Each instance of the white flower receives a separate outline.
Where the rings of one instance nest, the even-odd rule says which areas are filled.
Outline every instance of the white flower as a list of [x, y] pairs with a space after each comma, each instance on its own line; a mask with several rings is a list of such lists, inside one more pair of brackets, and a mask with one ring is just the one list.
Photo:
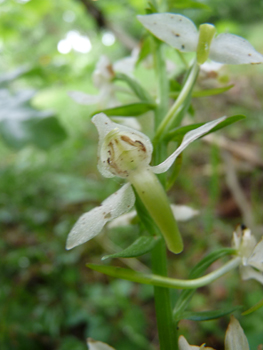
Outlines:
[[[171, 208], [174, 216], [177, 221], [187, 221], [191, 219], [195, 216], [199, 214], [199, 211], [185, 205], [179, 205], [171, 204]], [[137, 213], [134, 209], [130, 212], [122, 215], [110, 222], [108, 225], [109, 228], [112, 228], [124, 226], [131, 224], [132, 220], [136, 217]]]
[[215, 28], [210, 24], [204, 24], [200, 26], [200, 31], [198, 31], [194, 23], [186, 17], [178, 14], [168, 13], [160, 13], [141, 16], [137, 16], [138, 19], [143, 25], [147, 29], [158, 38], [173, 47], [183, 52], [190, 52], [205, 53], [204, 59], [197, 60], [202, 65], [208, 57], [214, 61], [225, 64], [254, 64], [263, 62], [263, 55], [257, 52], [251, 44], [246, 40], [239, 36], [227, 33], [221, 34], [215, 37]]
[[236, 230], [233, 234], [233, 238], [232, 243], [233, 248], [237, 249], [240, 256], [242, 258], [240, 268], [241, 276], [243, 280], [254, 279], [263, 284], [263, 237], [259, 243], [257, 243], [256, 238], [252, 235], [250, 230], [242, 225], [243, 226], [238, 226]]
[[[235, 318], [234, 316], [231, 316], [230, 322], [227, 329], [225, 337], [225, 350], [249, 350], [249, 347], [247, 339], [242, 328], [239, 323]], [[202, 344], [200, 347], [198, 346], [189, 345], [189, 344], [186, 339], [182, 336], [180, 336], [179, 339], [178, 343], [179, 347], [179, 350], [201, 350], [205, 349], [210, 350], [214, 350], [213, 348], [209, 347], [205, 347], [205, 344]]]
[[99, 60], [93, 73], [92, 78], [94, 86], [99, 90], [99, 95], [92, 95], [88, 94], [78, 91], [73, 91], [69, 92], [69, 96], [76, 102], [83, 105], [87, 105], [98, 104], [100, 108], [109, 108], [114, 107], [119, 105], [119, 101], [116, 97], [116, 93], [117, 89], [112, 82], [116, 72], [124, 73], [130, 75], [131, 75], [134, 69], [135, 65], [138, 55], [138, 50], [135, 50], [130, 57], [126, 57], [117, 61], [113, 65], [107, 57], [103, 55]]
[[88, 349], [91, 350], [116, 350], [107, 344], [100, 341], [93, 340], [92, 338], [88, 338], [87, 341]]
[[135, 202], [135, 196], [131, 185], [133, 185], [145, 206], [162, 233], [170, 250], [175, 253], [181, 252], [183, 248], [182, 240], [166, 194], [156, 175], [167, 171], [172, 165], [179, 154], [192, 142], [209, 131], [226, 118], [224, 117], [217, 119], [189, 132], [185, 135], [181, 144], [165, 161], [156, 166], [150, 166], [153, 148], [149, 138], [141, 132], [113, 122], [105, 115], [105, 114], [101, 113], [94, 116], [91, 120], [97, 128], [99, 135], [98, 158], [98, 168], [103, 176], [108, 178], [116, 176], [123, 178], [130, 181], [119, 190], [106, 199], [101, 205], [82, 215], [72, 229], [68, 236], [66, 248], [70, 249], [89, 240], [100, 233], [100, 232], [107, 222], [129, 211]]

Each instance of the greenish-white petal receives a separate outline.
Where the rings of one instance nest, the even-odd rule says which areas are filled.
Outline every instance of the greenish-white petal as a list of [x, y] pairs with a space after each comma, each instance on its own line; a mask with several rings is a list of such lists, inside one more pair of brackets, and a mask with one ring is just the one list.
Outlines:
[[210, 347], [206, 347], [205, 344], [203, 344], [199, 347], [200, 346], [190, 345], [189, 344], [185, 338], [181, 335], [178, 340], [179, 350], [210, 350], [214, 350], [214, 349]]
[[260, 242], [256, 245], [251, 255], [248, 259], [249, 266], [250, 265], [255, 267], [258, 269], [263, 272], [263, 237]]
[[88, 338], [87, 341], [88, 349], [91, 350], [116, 350], [107, 344], [99, 341], [97, 341], [93, 340], [92, 338]]
[[197, 46], [198, 42], [198, 33], [197, 29], [195, 25], [191, 20], [184, 16], [178, 14], [168, 13], [162, 13], [158, 14], [142, 15], [137, 16], [138, 20], [142, 23], [143, 26], [158, 38], [166, 43], [171, 46], [181, 51], [186, 52], [192, 52], [196, 51]]
[[70, 232], [68, 236], [66, 245], [66, 249], [71, 249], [74, 247], [84, 243], [88, 241], [100, 233], [103, 228], [107, 222], [129, 211], [135, 202], [135, 196], [130, 183], [124, 185], [121, 189], [112, 194], [112, 195], [102, 202], [100, 206], [95, 208], [88, 212], [83, 214], [78, 220]]
[[226, 64], [252, 64], [263, 63], [263, 55], [257, 52], [254, 48], [248, 41], [243, 38], [239, 36], [227, 33], [219, 35], [213, 39], [210, 48], [210, 54], [209, 56], [211, 60], [221, 63]]
[[117, 176], [125, 178], [130, 170], [136, 165], [139, 158], [141, 166], [147, 167], [151, 160], [152, 150], [152, 145], [149, 138], [144, 134], [139, 131], [120, 124], [114, 123], [103, 113], [99, 113], [92, 118], [92, 121], [95, 125], [99, 134], [98, 157], [98, 168], [101, 174], [105, 177], [112, 177]]
[[225, 350], [249, 350], [249, 345], [246, 337], [242, 328], [239, 323], [235, 318], [234, 316], [231, 316], [231, 319], [228, 328], [226, 332], [225, 341]]
[[178, 156], [189, 144], [208, 132], [221, 122], [226, 119], [226, 117], [222, 117], [220, 118], [215, 120], [207, 123], [198, 128], [186, 133], [181, 144], [165, 161], [160, 164], [156, 166], [151, 167], [151, 170], [155, 173], [159, 174], [164, 172], [168, 170], [172, 165]]
[[249, 266], [240, 266], [240, 271], [242, 280], [245, 280], [254, 279], [260, 283], [263, 284], [263, 273], [255, 270], [253, 267]]

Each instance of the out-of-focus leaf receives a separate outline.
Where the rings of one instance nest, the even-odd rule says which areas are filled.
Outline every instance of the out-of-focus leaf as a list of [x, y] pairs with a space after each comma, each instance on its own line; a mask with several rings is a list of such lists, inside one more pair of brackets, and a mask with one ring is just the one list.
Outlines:
[[263, 299], [260, 300], [260, 301], [250, 308], [242, 313], [243, 316], [246, 315], [250, 314], [256, 311], [260, 308], [263, 307]]
[[179, 9], [190, 9], [188, 8], [197, 9], [201, 9], [210, 10], [210, 7], [207, 5], [200, 2], [195, 1], [191, 0], [177, 0], [176, 2], [172, 1], [170, 1], [170, 5], [172, 8]]
[[108, 116], [138, 116], [147, 112], [154, 109], [156, 106], [153, 104], [146, 101], [146, 102], [127, 104], [129, 105], [124, 105], [117, 107], [101, 110], [94, 113], [95, 114], [103, 112], [104, 113]]
[[154, 102], [151, 96], [136, 80], [125, 74], [121, 73], [116, 73], [114, 80], [120, 80], [126, 82], [134, 92], [140, 100], [149, 102], [152, 104], [154, 104]]
[[20, 91], [15, 95], [11, 95], [7, 89], [0, 89], [0, 134], [7, 145], [12, 148], [19, 149], [29, 144], [32, 144], [42, 149], [47, 149], [56, 144], [65, 140], [66, 136], [66, 132], [52, 112], [48, 111], [38, 111], [30, 106], [30, 101], [36, 92], [32, 91]]
[[[205, 124], [206, 123], [195, 123], [197, 124], [186, 125], [188, 126], [179, 127], [170, 131], [167, 135], [166, 138], [167, 141], [178, 141], [180, 142], [185, 134], [190, 131], [195, 129]], [[212, 133], [225, 127], [238, 121], [247, 118], [243, 115], [236, 115], [227, 118], [223, 121], [217, 125], [206, 134], [201, 137], [203, 137], [208, 134]]]
[[158, 241], [159, 237], [155, 237], [141, 236], [127, 248], [118, 253], [113, 254], [104, 256], [101, 260], [104, 260], [108, 258], [128, 258], [137, 257], [142, 255], [152, 250]]
[[195, 312], [187, 311], [183, 313], [181, 319], [186, 319], [194, 321], [204, 321], [216, 319], [232, 313], [237, 310], [242, 308], [242, 306], [235, 306], [235, 307], [224, 309], [207, 311], [199, 312]]
[[31, 70], [31, 68], [27, 66], [22, 66], [12, 71], [7, 73], [1, 74], [0, 79], [0, 87], [6, 86], [5, 85], [9, 82], [10, 82], [27, 73]]

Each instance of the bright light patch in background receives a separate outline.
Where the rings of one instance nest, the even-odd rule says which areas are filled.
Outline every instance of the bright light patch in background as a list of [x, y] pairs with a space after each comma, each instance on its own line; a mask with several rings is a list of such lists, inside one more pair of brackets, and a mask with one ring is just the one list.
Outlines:
[[76, 17], [75, 13], [73, 11], [67, 10], [69, 11], [65, 11], [63, 14], [63, 20], [66, 22], [70, 23], [74, 21]]
[[28, 2], [31, 0], [16, 0], [17, 2], [23, 4]]
[[109, 46], [113, 45], [115, 41], [115, 37], [113, 33], [109, 32], [105, 32], [102, 37], [102, 42], [105, 46]]
[[65, 39], [60, 40], [57, 46], [58, 51], [63, 54], [67, 54], [68, 53], [72, 50], [82, 53], [88, 53], [92, 48], [91, 42], [90, 41], [88, 37], [86, 36], [81, 35], [78, 31], [71, 31], [69, 32], [68, 32]]

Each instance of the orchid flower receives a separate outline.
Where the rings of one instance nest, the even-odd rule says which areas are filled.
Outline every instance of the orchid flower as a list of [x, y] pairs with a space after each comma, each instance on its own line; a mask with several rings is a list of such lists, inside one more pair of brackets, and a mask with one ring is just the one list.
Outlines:
[[[227, 329], [225, 337], [225, 350], [249, 350], [249, 345], [246, 337], [242, 328], [237, 320], [234, 316], [231, 316], [230, 322]], [[189, 345], [189, 344], [186, 339], [182, 336], [180, 336], [178, 341], [179, 349], [180, 350], [214, 350], [214, 349], [210, 347], [206, 347], [204, 343], [200, 347], [198, 346]]]
[[238, 253], [241, 258], [240, 272], [243, 280], [254, 279], [263, 284], [263, 237], [259, 243], [257, 243], [256, 238], [252, 235], [250, 230], [242, 225], [243, 226], [238, 226], [236, 230], [233, 234], [232, 246], [237, 249]]
[[67, 241], [66, 248], [70, 249], [87, 241], [99, 234], [108, 221], [112, 220], [129, 211], [135, 202], [135, 197], [131, 184], [133, 186], [150, 214], [162, 233], [170, 250], [175, 253], [181, 252], [183, 248], [183, 243], [173, 214], [166, 194], [156, 175], [167, 171], [172, 165], [179, 154], [192, 142], [209, 131], [226, 118], [225, 116], [207, 123], [196, 129], [186, 133], [180, 146], [164, 161], [156, 166], [150, 166], [153, 148], [149, 138], [141, 132], [113, 122], [105, 115], [105, 114], [101, 113], [94, 116], [92, 120], [96, 127], [99, 134], [98, 157], [98, 168], [100, 172], [104, 177], [109, 178], [116, 176], [129, 181], [119, 190], [103, 201], [101, 205], [82, 215], [78, 220], [70, 232]]
[[251, 44], [246, 40], [239, 36], [227, 33], [221, 34], [215, 37], [216, 28], [210, 24], [201, 24], [198, 31], [194, 23], [188, 18], [179, 14], [167, 13], [144, 15], [136, 16], [142, 25], [158, 38], [166, 43], [182, 52], [197, 52], [197, 63], [202, 64], [209, 58], [213, 61], [225, 64], [255, 64], [263, 62], [263, 55], [257, 52]]
[[69, 96], [76, 102], [83, 105], [87, 105], [98, 104], [100, 108], [110, 108], [119, 105], [119, 102], [116, 97], [117, 88], [113, 85], [112, 81], [115, 75], [115, 72], [121, 72], [126, 74], [131, 75], [134, 69], [138, 56], [138, 49], [135, 49], [130, 56], [124, 58], [119, 60], [112, 64], [109, 59], [105, 56], [101, 56], [97, 64], [92, 76], [93, 84], [99, 91], [99, 95], [92, 95], [88, 94], [78, 91], [73, 91], [69, 92]]

